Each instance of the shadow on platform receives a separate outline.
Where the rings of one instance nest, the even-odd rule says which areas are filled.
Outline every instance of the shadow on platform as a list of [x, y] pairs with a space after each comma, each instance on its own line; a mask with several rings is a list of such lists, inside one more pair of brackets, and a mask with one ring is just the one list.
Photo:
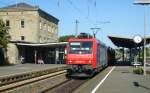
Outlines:
[[134, 86], [143, 88], [147, 90], [150, 90], [150, 88], [142, 85], [140, 84], [138, 83], [140, 82], [133, 82], [133, 84]]
[[114, 66], [131, 66], [131, 62], [129, 61], [116, 61], [112, 64], [110, 65]]

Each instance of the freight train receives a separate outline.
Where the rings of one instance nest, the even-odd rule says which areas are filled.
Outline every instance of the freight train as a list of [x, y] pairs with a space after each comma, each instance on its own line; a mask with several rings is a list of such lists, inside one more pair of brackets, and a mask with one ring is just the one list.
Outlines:
[[[96, 73], [100, 71], [102, 69], [108, 66], [108, 60], [111, 58], [108, 59], [108, 50], [108, 49], [106, 45], [100, 41], [95, 38], [91, 37], [93, 36], [87, 35], [82, 33], [82, 34], [79, 35], [78, 38], [71, 38], [69, 39], [69, 43], [67, 47], [67, 56], [66, 54], [67, 59], [67, 63], [68, 67], [67, 72], [67, 76], [92, 76]], [[109, 56], [110, 57], [110, 55]]]

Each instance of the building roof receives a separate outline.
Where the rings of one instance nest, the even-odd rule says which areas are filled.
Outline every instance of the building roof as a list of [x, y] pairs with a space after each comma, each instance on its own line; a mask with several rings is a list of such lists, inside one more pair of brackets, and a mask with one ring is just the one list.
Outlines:
[[3, 7], [0, 8], [0, 11], [17, 11], [21, 10], [26, 11], [30, 11], [33, 10], [31, 11], [35, 10], [34, 11], [39, 9], [39, 7], [37, 6], [33, 6], [26, 3], [19, 3], [11, 5], [10, 5]]
[[[132, 40], [134, 39], [122, 37], [116, 36], [108, 36], [108, 37], [113, 43], [115, 45], [118, 47], [130, 48], [139, 47], [143, 46], [143, 41], [145, 40], [142, 40], [142, 42], [138, 44], [137, 44]], [[146, 40], [146, 44], [149, 44], [150, 42], [150, 37], [147, 37]]]
[[44, 11], [37, 6], [33, 6], [26, 3], [19, 3], [15, 4], [7, 6], [0, 8], [0, 11], [4, 12], [7, 11], [5, 12], [9, 11], [7, 12], [12, 11], [38, 11], [40, 16], [46, 18], [48, 20], [52, 21], [57, 24], [58, 24], [59, 20], [53, 16]]
[[22, 8], [37, 8], [34, 6], [32, 6], [28, 4], [24, 3], [19, 3], [11, 5], [4, 7], [0, 8], [2, 9], [6, 9], [19, 8], [19, 7]]

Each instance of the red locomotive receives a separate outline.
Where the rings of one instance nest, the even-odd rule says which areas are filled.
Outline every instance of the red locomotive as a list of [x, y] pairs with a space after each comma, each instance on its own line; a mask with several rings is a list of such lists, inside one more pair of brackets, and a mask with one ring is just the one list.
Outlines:
[[[68, 67], [67, 72], [67, 76], [75, 76], [82, 75], [80, 76], [85, 75], [92, 76], [97, 72], [99, 72], [102, 68], [106, 67], [108, 63], [107, 62], [107, 48], [104, 43], [101, 42], [95, 38], [89, 38], [81, 37], [83, 38], [77, 37], [79, 38], [73, 38], [69, 39], [69, 43], [67, 47], [67, 63]], [[89, 37], [89, 36], [90, 35], [86, 36]]]

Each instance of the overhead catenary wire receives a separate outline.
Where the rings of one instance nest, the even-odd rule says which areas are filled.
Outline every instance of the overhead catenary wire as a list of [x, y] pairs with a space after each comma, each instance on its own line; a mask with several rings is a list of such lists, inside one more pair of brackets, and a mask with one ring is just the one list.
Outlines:
[[[98, 14], [97, 13], [99, 12], [97, 11], [97, 0], [87, 0], [87, 9], [88, 9], [88, 15], [87, 16], [71, 0], [67, 0], [68, 2], [77, 12], [80, 13], [80, 15], [82, 15], [88, 21], [89, 24], [93, 25], [93, 27], [96, 27], [97, 28], [98, 27], [98, 24], [106, 24], [106, 23], [110, 23], [109, 21], [98, 21], [98, 18], [97, 17], [98, 17]], [[89, 18], [90, 17], [90, 4], [93, 8], [94, 9], [94, 13], [93, 13], [95, 17], [94, 17], [94, 20], [92, 20]], [[102, 36], [103, 37], [103, 36]], [[102, 38], [103, 39], [103, 38]]]
[[12, 2], [7, 2], [3, 0], [0, 0], [0, 5], [8, 5]]
[[71, 0], [67, 0], [70, 5], [83, 16], [85, 17], [85, 16], [77, 6], [76, 8], [76, 4], [75, 6]]
[[57, 0], [57, 5], [59, 8], [60, 4], [60, 0]]
[[88, 14], [89, 17], [90, 8], [89, 7], [90, 2], [89, 4], [89, 0], [87, 0], [87, 4]]
[[[87, 9], [88, 7], [88, 14], [84, 14], [86, 13], [82, 10], [81, 12], [81, 10], [77, 5], [76, 6], [72, 0], [66, 0], [71, 6], [72, 7], [76, 10], [74, 11], [77, 11], [87, 22], [87, 23], [95, 26], [95, 23], [98, 22], [97, 19], [97, 8], [96, 10], [97, 6], [97, 0], [86, 0], [87, 4], [88, 4]], [[11, 2], [15, 2], [13, 1], [21, 2], [19, 1], [24, 2], [28, 0], [9, 0], [7, 2], [10, 1], [9, 2], [9, 3], [6, 3], [5, 4], [6, 1], [5, 2], [2, 0], [0, 0], [0, 2], [4, 3], [4, 4], [6, 5], [10, 4], [10, 2]], [[95, 11], [94, 15], [95, 13], [95, 17], [91, 18], [90, 17], [91, 12], [90, 9], [93, 5], [95, 7], [94, 11], [95, 9], [94, 13]], [[56, 0], [58, 8], [60, 5], [60, 1], [62, 0]], [[35, 4], [35, 0], [32, 0], [34, 4]]]
[[84, 14], [71, 0], [67, 0], [70, 5], [79, 13], [80, 13], [81, 16], [85, 18], [85, 20], [89, 21], [87, 22], [91, 24], [92, 23], [93, 25], [93, 21], [90, 19], [89, 18], [89, 17]]

